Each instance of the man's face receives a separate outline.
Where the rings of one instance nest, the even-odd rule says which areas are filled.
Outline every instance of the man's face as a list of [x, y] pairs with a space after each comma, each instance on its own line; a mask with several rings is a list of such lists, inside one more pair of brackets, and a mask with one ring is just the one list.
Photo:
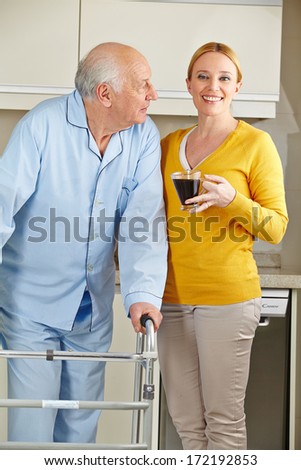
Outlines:
[[134, 124], [139, 124], [144, 122], [146, 118], [148, 108], [151, 100], [156, 100], [158, 96], [150, 80], [151, 75], [151, 71], [149, 66], [145, 59], [141, 56], [136, 59], [129, 62], [123, 69], [124, 77], [121, 78], [124, 80], [121, 91], [117, 93], [113, 91], [112, 104], [112, 111], [114, 114], [114, 118], [119, 125], [120, 129], [126, 128], [131, 126]]

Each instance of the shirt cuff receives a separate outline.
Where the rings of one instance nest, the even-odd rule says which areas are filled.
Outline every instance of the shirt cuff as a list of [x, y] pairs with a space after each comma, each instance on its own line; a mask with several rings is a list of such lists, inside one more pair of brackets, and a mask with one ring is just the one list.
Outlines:
[[127, 315], [129, 315], [129, 310], [132, 304], [139, 302], [145, 302], [149, 303], [153, 305], [160, 310], [162, 302], [162, 299], [154, 295], [147, 292], [132, 292], [134, 293], [127, 294], [124, 298], [124, 305]]

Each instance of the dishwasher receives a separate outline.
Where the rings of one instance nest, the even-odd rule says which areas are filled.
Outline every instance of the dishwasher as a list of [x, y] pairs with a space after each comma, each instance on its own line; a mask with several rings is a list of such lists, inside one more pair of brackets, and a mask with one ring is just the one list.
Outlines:
[[290, 323], [291, 317], [290, 310], [291, 296], [290, 289], [262, 289], [262, 303], [260, 324], [257, 329], [253, 345], [250, 368], [250, 373], [246, 396], [245, 409], [247, 418], [248, 449], [280, 450], [289, 448], [289, 400], [290, 392], [289, 388], [290, 374]]
[[[250, 365], [250, 372], [245, 403], [248, 443], [248, 449], [264, 450], [289, 449], [289, 384], [290, 378], [289, 374], [290, 368], [290, 315], [291, 294], [290, 289], [264, 289], [262, 291], [262, 302], [260, 322], [254, 338]], [[173, 425], [168, 412], [164, 390], [161, 382], [160, 391], [159, 436], [158, 449], [182, 449], [181, 442]]]

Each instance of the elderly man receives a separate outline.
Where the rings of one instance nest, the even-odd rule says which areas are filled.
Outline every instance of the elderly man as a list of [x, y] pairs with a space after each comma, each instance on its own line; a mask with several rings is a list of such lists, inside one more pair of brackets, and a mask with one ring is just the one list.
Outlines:
[[[160, 307], [166, 272], [166, 238], [160, 167], [160, 144], [158, 130], [147, 114], [150, 102], [158, 98], [150, 80], [151, 72], [147, 60], [134, 48], [118, 43], [103, 43], [94, 48], [79, 64], [75, 80], [76, 90], [71, 94], [42, 102], [23, 117], [14, 130], [0, 162], [0, 227], [3, 263], [0, 267], [0, 328], [5, 349], [21, 350], [108, 351], [112, 335], [112, 306], [114, 295], [115, 273], [114, 252], [117, 239], [124, 305], [136, 332], [141, 331], [140, 318], [145, 312], [151, 316], [157, 330], [161, 321]], [[10, 398], [54, 400], [103, 400], [104, 366], [101, 362], [60, 361], [48, 362], [40, 360], [10, 359], [8, 366], [8, 392]], [[95, 442], [99, 414], [97, 410], [30, 409], [14, 408], [9, 410], [9, 440], [20, 441]]]

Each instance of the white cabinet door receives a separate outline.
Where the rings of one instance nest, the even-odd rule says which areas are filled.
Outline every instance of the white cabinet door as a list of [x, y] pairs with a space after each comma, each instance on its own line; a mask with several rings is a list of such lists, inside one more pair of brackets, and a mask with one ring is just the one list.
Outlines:
[[[106, 366], [105, 393], [105, 401], [132, 401], [134, 390], [134, 363], [128, 362], [123, 363], [119, 362], [108, 362]], [[99, 422], [97, 441], [98, 443], [121, 444], [126, 444], [131, 442], [131, 435], [132, 411], [103, 410]], [[114, 313], [113, 339], [110, 351], [117, 353], [134, 353], [136, 345], [136, 336], [130, 321], [126, 316], [120, 294], [116, 294], [113, 307]]]
[[17, 103], [11, 107], [15, 108], [19, 99], [20, 109], [24, 109], [22, 95], [39, 94], [59, 94], [70, 88], [74, 87], [74, 77], [78, 61], [79, 0], [0, 0], [0, 106], [4, 108], [17, 97]]
[[198, 47], [207, 41], [216, 41], [228, 44], [236, 51], [240, 59], [243, 72], [243, 87], [235, 102], [239, 114], [241, 105], [247, 102], [249, 107], [244, 117], [269, 117], [264, 114], [274, 113], [275, 103], [279, 98], [282, 6], [223, 5], [207, 4], [110, 1], [100, 0], [82, 0], [81, 18], [80, 51], [81, 56], [98, 43], [108, 41], [116, 41], [126, 43], [135, 47], [147, 57], [153, 70], [153, 81], [159, 93], [159, 100], [151, 105], [152, 114], [165, 114], [194, 115], [195, 111], [190, 96], [187, 91], [185, 82], [187, 66], [191, 56]]
[[[134, 372], [136, 365], [132, 362], [112, 362], [108, 361], [106, 368], [105, 393], [105, 401], [126, 401], [133, 402], [135, 378]], [[132, 420], [132, 411], [115, 410], [103, 410], [99, 422], [97, 437], [97, 443], [122, 444], [128, 444], [131, 442]], [[116, 353], [136, 353], [136, 346], [137, 336], [134, 331], [130, 320], [126, 315], [123, 305], [122, 298], [117, 288], [113, 306], [114, 314], [114, 318], [113, 339], [110, 351]], [[154, 368], [154, 376], [155, 394], [153, 403], [152, 422], [152, 449], [157, 449], [158, 441], [159, 399], [159, 368], [158, 361], [155, 361]], [[142, 425], [140, 430], [142, 433]]]

